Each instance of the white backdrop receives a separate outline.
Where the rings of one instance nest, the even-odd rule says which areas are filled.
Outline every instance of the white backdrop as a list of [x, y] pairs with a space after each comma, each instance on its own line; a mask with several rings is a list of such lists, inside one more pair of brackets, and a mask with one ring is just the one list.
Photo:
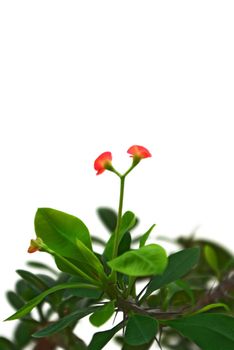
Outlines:
[[[34, 238], [33, 219], [37, 207], [46, 206], [56, 208], [78, 216], [86, 223], [92, 233], [106, 237], [106, 232], [98, 222], [95, 212], [97, 206], [105, 205], [117, 208], [118, 182], [114, 175], [106, 172], [97, 178], [93, 168], [93, 161], [102, 151], [112, 151], [114, 165], [119, 169], [125, 169], [131, 162], [125, 150], [133, 144], [145, 145], [154, 157], [143, 161], [128, 178], [124, 208], [133, 211], [142, 219], [136, 233], [140, 233], [154, 223], [158, 223], [154, 235], [167, 235], [174, 237], [179, 234], [187, 234], [198, 225], [197, 236], [208, 237], [233, 248], [234, 223], [233, 218], [234, 178], [233, 155], [234, 147], [233, 126], [234, 106], [233, 102], [234, 86], [234, 1], [84, 1], [9, 1], [0, 2], [0, 116], [1, 120], [0, 135], [1, 165], [0, 197], [1, 215], [0, 273], [2, 279], [0, 293], [1, 301], [0, 320], [9, 315], [12, 311], [5, 301], [5, 291], [13, 286], [16, 279], [15, 269], [25, 267], [25, 261], [30, 258], [26, 252], [30, 238]], [[11, 335], [14, 323], [0, 324], [0, 335]], [[48, 260], [43, 253], [32, 257], [42, 261]], [[88, 331], [86, 338], [90, 339], [91, 335]]]

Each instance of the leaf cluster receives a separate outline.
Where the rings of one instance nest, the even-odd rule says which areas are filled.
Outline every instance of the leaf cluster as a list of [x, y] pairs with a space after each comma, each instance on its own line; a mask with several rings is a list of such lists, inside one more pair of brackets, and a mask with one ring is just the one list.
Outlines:
[[[234, 279], [234, 259], [230, 252], [217, 244], [204, 240], [196, 240], [194, 236], [174, 239], [175, 252], [168, 256], [156, 236], [156, 243], [147, 244], [149, 237], [153, 235], [155, 224], [140, 235], [135, 235], [138, 220], [132, 212], [128, 211], [121, 217], [118, 240], [118, 255], [114, 256], [115, 229], [117, 222], [117, 214], [110, 208], [98, 208], [98, 215], [110, 234], [107, 241], [91, 234], [85, 224], [77, 217], [49, 208], [39, 208], [35, 217], [35, 230], [39, 249], [52, 255], [60, 272], [48, 271], [49, 275], [37, 274], [21, 270], [17, 271], [21, 278], [17, 283], [15, 291], [8, 292], [8, 300], [17, 311], [7, 320], [21, 319], [15, 334], [13, 342], [0, 337], [0, 348], [8, 349], [22, 349], [33, 340], [34, 350], [60, 347], [64, 349], [83, 349], [96, 350], [103, 349], [113, 337], [123, 350], [138, 350], [149, 349], [155, 341], [160, 348], [183, 350], [201, 349], [208, 350], [234, 350], [234, 319], [233, 315]], [[88, 345], [74, 334], [74, 329], [81, 318], [88, 316], [92, 326], [99, 327], [118, 314], [122, 320], [108, 330], [96, 332]], [[35, 267], [50, 269], [41, 263], [31, 264]]]

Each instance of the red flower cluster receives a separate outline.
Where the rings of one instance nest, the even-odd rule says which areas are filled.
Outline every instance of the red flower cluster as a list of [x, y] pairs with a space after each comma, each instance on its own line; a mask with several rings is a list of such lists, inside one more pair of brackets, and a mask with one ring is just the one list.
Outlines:
[[[104, 152], [96, 159], [94, 163], [94, 167], [97, 172], [96, 175], [98, 175], [102, 173], [107, 169], [111, 167], [112, 167], [111, 160], [112, 162], [112, 156], [111, 152]], [[151, 155], [150, 153], [145, 147], [137, 145], [133, 145], [128, 149], [127, 153], [129, 153], [134, 159], [141, 160], [141, 159], [151, 157]]]

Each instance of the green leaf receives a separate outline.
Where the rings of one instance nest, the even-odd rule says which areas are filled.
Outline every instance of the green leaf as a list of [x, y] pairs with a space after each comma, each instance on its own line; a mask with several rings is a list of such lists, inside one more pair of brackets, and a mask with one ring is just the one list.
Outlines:
[[142, 276], [146, 276], [163, 273], [163, 272], [166, 267], [167, 263], [167, 259], [165, 251], [162, 247], [156, 244], [151, 244], [141, 248], [127, 252], [120, 256], [108, 262], [108, 265], [114, 270], [126, 274], [126, 275], [139, 277]]
[[33, 332], [35, 331], [38, 326], [37, 322], [29, 320], [21, 321], [16, 328], [14, 334], [15, 342], [19, 348], [26, 346], [32, 339], [31, 337]]
[[113, 314], [115, 310], [115, 303], [114, 301], [110, 301], [105, 305], [101, 307], [98, 308], [89, 318], [90, 321], [94, 326], [99, 327], [108, 321]]
[[200, 314], [188, 317], [184, 317], [180, 319], [173, 320], [167, 321], [162, 321], [166, 324], [180, 332], [184, 336], [188, 338], [195, 343], [200, 347], [205, 350], [234, 350], [234, 317], [232, 317], [220, 314], [210, 313], [206, 314]]
[[99, 217], [104, 225], [108, 230], [110, 233], [114, 232], [114, 231], [116, 227], [117, 221], [117, 216], [115, 211], [109, 208], [102, 207], [97, 209], [97, 213]]
[[[78, 288], [76, 289], [70, 289], [64, 292], [66, 293], [64, 295], [65, 297], [70, 296], [75, 296], [83, 298], [98, 299], [100, 298], [103, 293], [102, 291], [97, 289], [82, 288]], [[78, 283], [76, 282], [82, 283], [86, 283], [86, 281], [80, 277], [74, 276], [70, 278], [68, 282], [71, 283]]]
[[[37, 295], [38, 295], [38, 291], [35, 291], [35, 288], [32, 288], [30, 284], [24, 280], [21, 279], [17, 281], [16, 286], [16, 291], [19, 296], [25, 301], [27, 301], [33, 298]], [[18, 306], [17, 309], [19, 308]]]
[[16, 293], [12, 291], [8, 291], [6, 294], [7, 299], [8, 301], [15, 310], [16, 308], [16, 310], [20, 308], [24, 305], [24, 302]]
[[200, 250], [198, 247], [194, 247], [180, 251], [169, 256], [168, 263], [167, 267], [164, 272], [161, 276], [155, 276], [151, 281], [144, 296], [145, 297], [149, 295], [154, 291], [162, 287], [163, 286], [179, 279], [185, 275], [198, 263], [200, 255]]
[[36, 288], [36, 290], [42, 291], [50, 287], [45, 281], [36, 275], [28, 271], [24, 270], [16, 270], [17, 274], [26, 281], [30, 283], [30, 285]]
[[88, 347], [88, 350], [99, 350], [103, 349], [106, 344], [110, 341], [119, 330], [123, 327], [124, 323], [122, 322], [120, 323], [111, 329], [106, 331], [98, 332], [94, 334], [90, 343]]
[[91, 250], [92, 249], [90, 235], [88, 230], [84, 223], [79, 219], [74, 216], [65, 213], [60, 211], [48, 208], [38, 208], [35, 218], [35, 229], [37, 236], [41, 238], [46, 245], [52, 250], [61, 255], [70, 258], [77, 259], [78, 253], [77, 244], [76, 246], [77, 239], [79, 240]]
[[78, 258], [81, 263], [85, 265], [87, 273], [93, 277], [95, 279], [101, 279], [101, 280], [105, 279], [105, 276], [103, 266], [99, 260], [93, 252], [84, 245], [81, 241], [77, 239], [76, 243], [77, 245], [79, 254], [79, 258]]
[[5, 350], [17, 350], [16, 347], [11, 341], [4, 337], [0, 337], [0, 349]]
[[[130, 211], [126, 211], [122, 217], [120, 226], [119, 237], [119, 244], [122, 239], [125, 233], [129, 231], [134, 225], [135, 227], [136, 219], [135, 214]], [[103, 254], [107, 260], [110, 260], [112, 257], [114, 246], [114, 239], [115, 231], [111, 236], [107, 243]]]
[[137, 315], [130, 316], [126, 327], [125, 338], [125, 342], [130, 345], [141, 345], [147, 343], [153, 338], [154, 338], [157, 332], [158, 328], [158, 323], [156, 319], [147, 316], [136, 314]]
[[94, 289], [98, 288], [96, 286], [83, 283], [67, 283], [63, 284], [57, 285], [43, 292], [42, 293], [31, 300], [20, 309], [14, 314], [5, 320], [12, 320], [16, 319], [21, 318], [27, 314], [47, 296], [57, 291], [65, 289], [74, 288], [89, 288]]
[[140, 245], [138, 246], [142, 247], [144, 246], [150, 234], [156, 225], [157, 224], [153, 224], [147, 232], [141, 236], [140, 241]]
[[217, 256], [215, 250], [209, 245], [205, 245], [204, 250], [204, 252], [205, 258], [208, 264], [213, 271], [219, 276], [220, 272], [219, 269]]
[[77, 321], [93, 312], [98, 307], [90, 307], [84, 309], [78, 310], [64, 317], [44, 328], [38, 331], [32, 335], [34, 338], [41, 338], [53, 335], [61, 331], [67, 327], [72, 323]]
[[217, 308], [223, 308], [227, 311], [230, 311], [230, 309], [226, 304], [222, 303], [212, 303], [214, 304], [209, 304], [200, 309], [196, 311], [189, 315], [193, 315], [203, 313], [211, 310]]
[[118, 250], [118, 256], [119, 256], [126, 252], [127, 251], [129, 251], [131, 246], [131, 236], [129, 232], [126, 232], [122, 238], [119, 245]]
[[28, 261], [27, 264], [29, 266], [35, 268], [49, 271], [53, 273], [53, 274], [57, 276], [58, 274], [58, 272], [54, 269], [47, 265], [43, 263], [35, 261]]

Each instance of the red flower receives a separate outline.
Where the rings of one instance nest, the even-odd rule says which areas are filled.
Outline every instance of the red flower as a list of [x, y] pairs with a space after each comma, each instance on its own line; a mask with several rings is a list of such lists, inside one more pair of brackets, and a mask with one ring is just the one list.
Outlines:
[[98, 175], [102, 173], [111, 166], [112, 156], [111, 152], [104, 152], [96, 159], [94, 163], [94, 167], [97, 172], [96, 175]]
[[131, 146], [128, 150], [127, 153], [131, 154], [131, 157], [135, 158], [141, 160], [139, 159], [147, 158], [152, 156], [151, 154], [145, 147], [137, 145], [135, 145]]

